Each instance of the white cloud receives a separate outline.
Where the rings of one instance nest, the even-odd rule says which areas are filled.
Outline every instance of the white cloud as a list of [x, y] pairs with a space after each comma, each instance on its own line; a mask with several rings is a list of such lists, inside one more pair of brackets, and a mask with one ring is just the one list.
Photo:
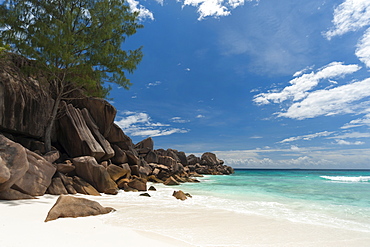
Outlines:
[[162, 82], [160, 81], [154, 81], [156, 82], [151, 82], [147, 84], [147, 88], [148, 88], [160, 85]]
[[330, 40], [332, 37], [345, 34], [345, 33], [358, 30], [363, 27], [370, 25], [370, 0], [347, 0], [334, 9], [334, 13], [333, 20], [332, 19], [333, 26], [330, 30], [325, 33], [326, 38]]
[[337, 142], [337, 144], [342, 145], [361, 145], [365, 144], [365, 143], [361, 141], [351, 142], [343, 140], [336, 140]]
[[344, 75], [351, 74], [357, 71], [362, 67], [354, 64], [348, 65], [343, 65], [343, 63], [337, 62], [333, 62], [315, 72], [312, 72], [308, 74], [302, 74], [301, 71], [294, 74], [300, 76], [293, 79], [289, 82], [292, 85], [285, 87], [281, 92], [275, 92], [261, 93], [255, 96], [253, 100], [256, 104], [262, 105], [272, 103], [280, 103], [289, 99], [296, 101], [301, 100], [309, 95], [309, 91], [318, 85], [321, 80], [325, 79], [329, 79], [346, 76]]
[[204, 118], [205, 116], [200, 114], [195, 117], [197, 118]]
[[330, 135], [334, 133], [335, 132], [322, 131], [324, 132], [320, 132], [312, 134], [305, 135], [293, 137], [287, 138], [279, 142], [279, 143], [283, 143], [295, 141], [300, 140], [310, 140], [314, 138], [321, 137], [325, 137]]
[[190, 122], [190, 120], [186, 120], [181, 118], [182, 117], [175, 117], [171, 118], [171, 121], [175, 123], [186, 123]]
[[354, 132], [349, 132], [351, 133], [346, 133], [339, 135], [338, 135], [331, 137], [326, 138], [328, 139], [339, 139], [356, 138], [368, 138], [370, 137], [370, 133]]
[[370, 78], [364, 80], [341, 86], [327, 90], [318, 90], [309, 94], [307, 97], [300, 102], [295, 103], [290, 106], [287, 111], [276, 113], [280, 117], [285, 117], [299, 120], [321, 116], [326, 116], [338, 114], [359, 113], [365, 109], [360, 108], [368, 104], [356, 104], [358, 101], [370, 96]]
[[367, 114], [361, 118], [353, 120], [341, 127], [343, 129], [347, 129], [356, 127], [365, 126], [370, 126], [370, 114]]
[[369, 69], [370, 65], [370, 29], [369, 27], [357, 45], [357, 48], [355, 53], [356, 55], [362, 63], [363, 62]]
[[127, 0], [127, 4], [128, 3], [130, 8], [132, 12], [139, 12], [139, 16], [138, 16], [140, 20], [144, 20], [147, 19], [154, 20], [154, 16], [152, 12], [150, 10], [146, 8], [137, 1], [133, 0]]
[[152, 137], [170, 135], [176, 133], [186, 133], [190, 130], [175, 128], [171, 128], [169, 124], [155, 123], [151, 119], [147, 113], [140, 113], [127, 111], [123, 113], [124, 117], [119, 120], [114, 122], [127, 134], [133, 136], [141, 136], [145, 137], [150, 136]]
[[184, 0], [183, 2], [183, 6], [187, 5], [196, 7], [199, 14], [199, 16], [198, 20], [201, 20], [207, 17], [218, 17], [227, 16], [231, 14], [231, 10], [237, 7], [242, 6], [246, 2], [255, 1], [253, 0]]
[[213, 151], [220, 159], [224, 160], [226, 164], [236, 168], [299, 168], [329, 168], [333, 169], [346, 168], [362, 168], [366, 169], [370, 168], [370, 149], [347, 149], [349, 148], [342, 149], [340, 144], [334, 149], [325, 149], [318, 147], [306, 148], [272, 149], [247, 150], [225, 151]]

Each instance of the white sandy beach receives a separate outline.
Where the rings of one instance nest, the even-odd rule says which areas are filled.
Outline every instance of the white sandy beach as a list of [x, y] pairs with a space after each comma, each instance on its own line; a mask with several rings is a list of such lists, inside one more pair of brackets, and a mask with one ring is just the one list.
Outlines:
[[103, 219], [106, 215], [75, 218], [63, 218], [48, 222], [44, 222], [48, 212], [58, 198], [57, 196], [46, 195], [34, 200], [0, 201], [0, 247], [16, 247], [27, 246], [31, 247], [35, 246], [42, 247], [51, 246], [55, 247], [64, 246], [68, 246], [72, 247], [77, 246], [81, 247], [88, 246], [92, 247], [111, 246], [155, 246], [170, 247], [177, 246], [184, 247], [193, 246], [180, 241], [156, 234], [132, 230], [124, 226], [115, 226], [104, 223]]
[[138, 193], [120, 193], [116, 196], [86, 197], [100, 202], [104, 206], [110, 206], [116, 208], [116, 212], [105, 215], [76, 218], [66, 218], [48, 222], [44, 221], [49, 210], [59, 197], [47, 195], [34, 200], [6, 201], [0, 201], [0, 247], [6, 247], [35, 246], [40, 247], [53, 246], [71, 246], [86, 247], [116, 246], [139, 247], [144, 246], [159, 247], [216, 246], [221, 247], [236, 246], [366, 246], [370, 241], [370, 236], [368, 232], [354, 231], [317, 225], [298, 223], [285, 220], [277, 220], [266, 216], [240, 214], [235, 212], [209, 207], [203, 207], [198, 203], [204, 199], [196, 195], [185, 201], [176, 200], [169, 194], [172, 188], [150, 193], [152, 197], [140, 197]]

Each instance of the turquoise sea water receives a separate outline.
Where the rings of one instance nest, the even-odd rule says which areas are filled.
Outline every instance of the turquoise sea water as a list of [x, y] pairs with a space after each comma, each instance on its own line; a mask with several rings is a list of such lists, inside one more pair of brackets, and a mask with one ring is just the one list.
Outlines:
[[268, 215], [272, 217], [281, 218], [296, 222], [309, 223], [366, 232], [370, 232], [370, 170], [236, 170], [235, 174], [228, 176], [206, 176], [200, 179], [203, 183], [195, 184], [183, 184], [184, 189], [196, 194], [205, 196], [214, 201], [213, 207], [226, 209], [237, 212], [247, 214]]
[[[147, 231], [171, 237], [195, 246], [208, 247], [288, 246], [368, 246], [370, 239], [370, 171], [304, 170], [236, 170], [235, 174], [227, 176], [215, 176], [207, 175], [199, 179], [202, 183], [185, 183], [178, 186], [166, 186], [162, 184], [148, 184], [156, 187], [158, 191], [149, 191], [150, 197], [139, 196], [139, 193], [121, 191], [115, 196], [102, 196], [101, 203], [106, 206], [111, 206], [117, 209], [115, 213], [107, 215], [106, 219], [108, 223], [127, 226], [133, 229]], [[177, 200], [171, 195], [175, 189], [190, 193], [193, 197], [183, 201]]]

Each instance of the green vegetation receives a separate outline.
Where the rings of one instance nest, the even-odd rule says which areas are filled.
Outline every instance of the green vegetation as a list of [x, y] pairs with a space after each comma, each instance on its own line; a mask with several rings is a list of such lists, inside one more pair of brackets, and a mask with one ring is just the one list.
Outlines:
[[10, 45], [11, 51], [17, 53], [35, 61], [36, 65], [29, 69], [47, 78], [51, 94], [55, 101], [52, 112], [46, 128], [44, 138], [46, 150], [51, 150], [51, 130], [55, 120], [61, 100], [70, 99], [76, 96], [76, 90], [90, 96], [106, 97], [110, 89], [109, 83], [115, 83], [127, 89], [131, 85], [124, 72], [132, 73], [141, 60], [143, 55], [141, 49], [125, 51], [121, 48], [126, 38], [136, 33], [137, 28], [143, 28], [137, 21], [138, 13], [131, 13], [129, 8], [123, 0], [22, 0], [18, 1], [6, 0], [0, 6], [0, 39], [5, 43]]

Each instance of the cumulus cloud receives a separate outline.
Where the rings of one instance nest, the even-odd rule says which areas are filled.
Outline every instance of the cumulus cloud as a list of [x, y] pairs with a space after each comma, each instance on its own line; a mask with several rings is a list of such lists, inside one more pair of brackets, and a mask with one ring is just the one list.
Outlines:
[[183, 6], [193, 6], [197, 8], [197, 12], [199, 13], [199, 17], [198, 20], [201, 20], [207, 17], [218, 17], [227, 16], [231, 14], [231, 10], [236, 8], [245, 4], [245, 2], [251, 2], [253, 1], [258, 2], [258, 0], [183, 0]]
[[302, 99], [308, 96], [311, 90], [318, 85], [321, 80], [327, 79], [331, 79], [344, 76], [348, 74], [351, 74], [357, 71], [362, 67], [354, 64], [346, 65], [340, 62], [333, 62], [315, 72], [317, 73], [313, 72], [306, 74], [302, 74], [302, 70], [294, 74], [300, 76], [293, 79], [289, 82], [291, 85], [286, 87], [279, 92], [275, 92], [261, 93], [255, 96], [253, 100], [256, 104], [262, 105], [272, 103], [280, 103], [284, 101], [289, 100], [297, 101]]
[[368, 104], [356, 104], [358, 101], [370, 96], [370, 78], [360, 81], [359, 81], [334, 88], [326, 90], [318, 90], [309, 94], [306, 98], [299, 102], [292, 104], [286, 111], [276, 114], [280, 117], [285, 117], [299, 120], [321, 116], [327, 116], [339, 114], [357, 113], [366, 110], [361, 108], [362, 107]]
[[333, 26], [330, 30], [325, 33], [326, 38], [330, 40], [332, 37], [344, 34], [351, 31], [356, 31], [363, 27], [370, 25], [370, 1], [366, 0], [347, 0], [335, 8], [334, 12], [333, 21], [332, 19]]
[[324, 132], [320, 132], [312, 134], [305, 135], [293, 137], [287, 138], [279, 142], [279, 143], [283, 143], [295, 141], [300, 140], [310, 140], [319, 137], [325, 137], [330, 135], [334, 133], [335, 132], [322, 131]]
[[164, 124], [157, 122], [153, 122], [150, 117], [147, 113], [126, 111], [127, 112], [123, 112], [124, 117], [119, 120], [114, 122], [127, 134], [133, 136], [153, 137], [160, 136], [164, 136], [173, 134], [178, 133], [186, 133], [189, 131], [186, 129], [173, 128], [168, 124]]
[[148, 9], [142, 5], [137, 1], [133, 0], [127, 0], [127, 4], [128, 3], [130, 8], [132, 12], [139, 12], [139, 16], [138, 16], [140, 20], [143, 20], [147, 19], [154, 20], [154, 16], [152, 12]]

